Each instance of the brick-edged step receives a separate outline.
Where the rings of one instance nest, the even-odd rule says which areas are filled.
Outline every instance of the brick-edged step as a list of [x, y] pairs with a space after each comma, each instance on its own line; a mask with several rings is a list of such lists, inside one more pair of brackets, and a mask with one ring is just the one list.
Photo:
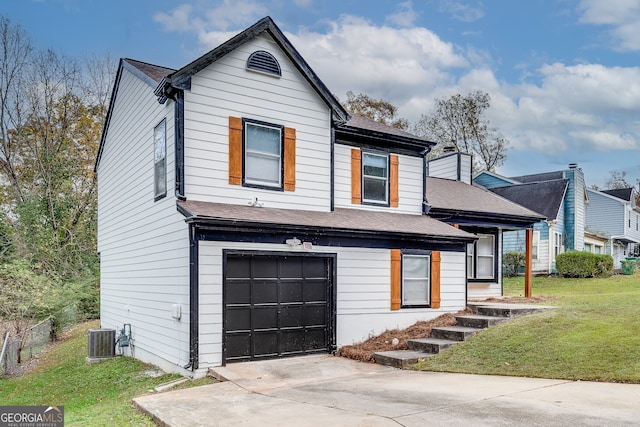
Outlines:
[[430, 338], [423, 338], [421, 339], [414, 339], [408, 340], [407, 345], [410, 350], [420, 351], [425, 353], [436, 354], [458, 343], [459, 341], [448, 340], [444, 339]]
[[411, 350], [393, 350], [391, 351], [378, 352], [373, 355], [375, 363], [386, 366], [391, 366], [396, 368], [403, 369], [425, 359], [426, 358], [434, 356], [434, 354], [428, 354], [423, 352]]
[[450, 326], [448, 327], [440, 327], [432, 328], [431, 337], [441, 339], [457, 341], [463, 341], [483, 330], [480, 328], [467, 327], [459, 326]]
[[460, 326], [485, 329], [499, 324], [505, 322], [510, 318], [493, 316], [481, 315], [461, 315], [456, 317], [458, 327]]

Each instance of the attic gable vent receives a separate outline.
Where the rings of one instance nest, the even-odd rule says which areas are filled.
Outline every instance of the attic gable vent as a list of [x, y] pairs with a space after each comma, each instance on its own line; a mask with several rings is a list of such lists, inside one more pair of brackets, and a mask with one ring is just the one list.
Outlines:
[[265, 51], [256, 51], [250, 55], [247, 61], [247, 69], [269, 74], [281, 77], [281, 69], [279, 64], [275, 57], [269, 53]]

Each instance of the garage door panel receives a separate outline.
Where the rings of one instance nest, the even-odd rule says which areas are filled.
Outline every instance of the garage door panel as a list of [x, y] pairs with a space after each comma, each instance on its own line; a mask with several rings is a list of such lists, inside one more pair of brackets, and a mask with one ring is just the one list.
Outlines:
[[275, 331], [268, 331], [256, 332], [254, 336], [254, 350], [253, 354], [257, 356], [270, 357], [277, 356], [279, 352], [278, 345], [278, 332], [274, 330]]
[[299, 257], [287, 257], [282, 259], [282, 262], [280, 262], [280, 268], [279, 277], [283, 279], [287, 279], [291, 278], [296, 279], [301, 279], [303, 276], [303, 260]]
[[303, 316], [303, 322], [305, 326], [322, 326], [324, 327], [327, 316], [326, 305], [306, 305]]
[[263, 306], [261, 307], [254, 307], [253, 312], [253, 330], [266, 329], [277, 329], [279, 325], [278, 324], [278, 306]]
[[283, 328], [290, 328], [303, 326], [303, 309], [302, 305], [289, 305], [281, 307], [280, 316], [280, 326]]
[[227, 281], [226, 292], [225, 299], [227, 304], [243, 304], [251, 299], [251, 291], [252, 283], [249, 281], [245, 281], [233, 280], [231, 281]]
[[251, 257], [235, 257], [227, 259], [226, 272], [226, 276], [228, 279], [239, 278], [247, 278], [247, 279], [251, 277]]
[[247, 331], [251, 330], [251, 307], [227, 307], [226, 320], [226, 324], [225, 326], [228, 331], [238, 332], [239, 331]]
[[327, 266], [326, 259], [322, 258], [305, 258], [304, 261], [304, 270], [305, 278], [318, 278], [322, 279], [326, 278], [327, 272]]
[[251, 277], [258, 279], [263, 278], [273, 278], [278, 276], [277, 265], [270, 257], [263, 257], [254, 259], [253, 268], [253, 273]]
[[250, 333], [245, 333], [241, 334], [237, 333], [238, 334], [231, 334], [226, 336], [226, 348], [227, 354], [231, 354], [233, 359], [242, 358], [247, 358], [251, 356], [251, 349], [252, 341]]
[[333, 300], [330, 273], [331, 262], [329, 257], [317, 256], [243, 253], [226, 256], [224, 290], [225, 312], [224, 328], [225, 332], [225, 361], [230, 362], [308, 353], [327, 352], [331, 347], [330, 326]]
[[253, 285], [252, 294], [252, 298], [246, 299], [247, 303], [259, 304], [272, 303], [277, 303], [278, 299], [278, 282], [274, 280], [269, 281], [255, 281]]
[[306, 280], [305, 285], [303, 291], [303, 302], [312, 302], [316, 301], [321, 302], [327, 302], [326, 280], [319, 280]]
[[303, 283], [300, 281], [282, 281], [280, 284], [280, 302], [283, 303], [298, 302], [303, 300]]

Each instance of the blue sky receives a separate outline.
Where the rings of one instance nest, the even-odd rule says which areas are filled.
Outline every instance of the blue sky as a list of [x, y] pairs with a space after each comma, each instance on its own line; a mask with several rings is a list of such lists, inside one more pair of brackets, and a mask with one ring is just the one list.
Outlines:
[[610, 170], [625, 170], [631, 183], [640, 178], [640, 29], [640, 3], [636, 0], [489, 0], [481, 1], [447, 0], [380, 1], [328, 0], [5, 0], [0, 2], [0, 14], [23, 26], [40, 48], [52, 48], [73, 58], [108, 53], [114, 57], [127, 57], [175, 68], [181, 67], [266, 15], [271, 16], [333, 93], [344, 100], [347, 90], [389, 100], [399, 107], [400, 114], [414, 123], [432, 107], [434, 97], [442, 98], [481, 89], [493, 97], [488, 117], [512, 144], [506, 162], [497, 172], [508, 176], [558, 170], [575, 161], [584, 169], [588, 185], [603, 185]]

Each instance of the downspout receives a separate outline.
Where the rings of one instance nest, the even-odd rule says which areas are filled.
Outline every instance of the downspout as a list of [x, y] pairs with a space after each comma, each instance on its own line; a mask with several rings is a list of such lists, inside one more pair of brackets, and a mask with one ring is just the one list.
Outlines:
[[194, 223], [189, 223], [189, 260], [190, 264], [189, 273], [189, 283], [190, 325], [189, 332], [190, 336], [189, 341], [189, 364], [183, 367], [192, 371], [198, 370], [199, 364], [199, 275], [198, 262], [199, 254], [198, 239], [199, 233]]
[[331, 172], [330, 177], [330, 211], [333, 212], [335, 207], [335, 199], [334, 201], [335, 193], [335, 126], [332, 124], [330, 132], [331, 132], [330, 159], [331, 164], [330, 169]]
[[422, 152], [423, 158], [423, 169], [422, 192], [423, 196], [422, 209], [422, 213], [427, 216], [431, 208], [428, 203], [426, 194], [427, 186], [427, 177], [429, 176], [428, 169], [429, 168], [428, 163], [427, 155], [430, 149], [427, 149]]
[[184, 188], [184, 91], [178, 89], [173, 99], [175, 104], [174, 121], [174, 132], [175, 176], [175, 197], [179, 200], [186, 200], [184, 193], [185, 189]]

